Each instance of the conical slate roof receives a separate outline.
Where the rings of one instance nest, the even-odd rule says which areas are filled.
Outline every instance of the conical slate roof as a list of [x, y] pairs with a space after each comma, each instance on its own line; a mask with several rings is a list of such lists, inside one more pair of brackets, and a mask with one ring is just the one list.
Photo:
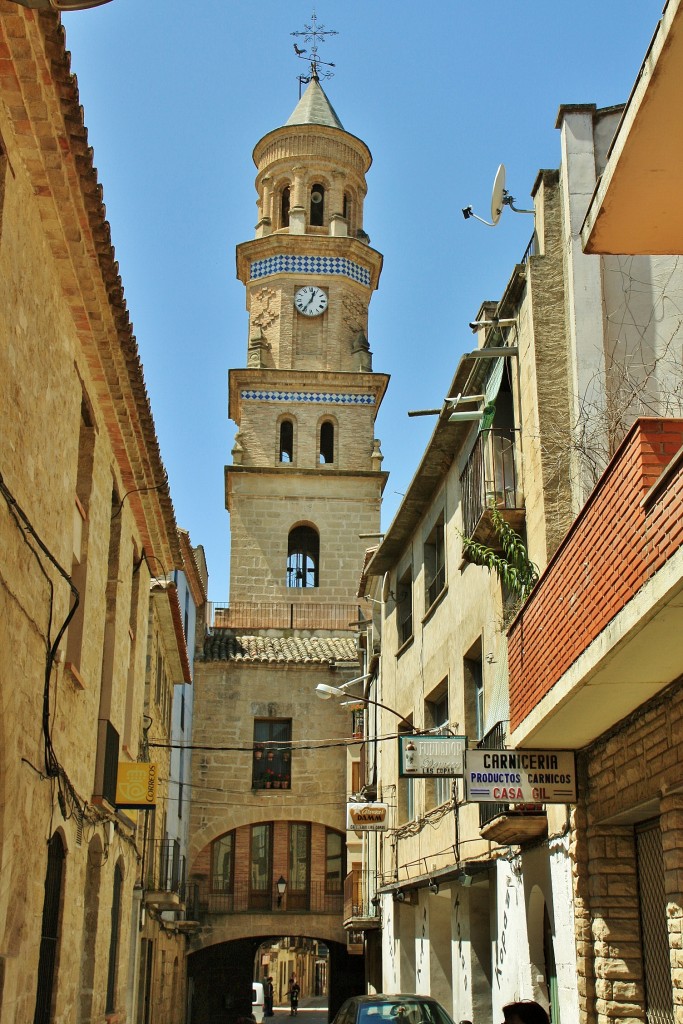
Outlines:
[[316, 78], [312, 78], [307, 88], [285, 126], [310, 124], [327, 126], [344, 130], [343, 126]]

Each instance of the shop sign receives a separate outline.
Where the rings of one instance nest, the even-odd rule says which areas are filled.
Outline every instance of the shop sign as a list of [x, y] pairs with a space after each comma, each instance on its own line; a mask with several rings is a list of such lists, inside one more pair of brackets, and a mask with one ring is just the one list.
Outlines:
[[347, 803], [347, 829], [358, 832], [367, 831], [385, 831], [387, 827], [388, 805], [384, 803], [369, 803], [360, 802], [356, 803]]
[[574, 803], [577, 797], [575, 756], [573, 751], [541, 750], [506, 750], [477, 748], [467, 750], [465, 758], [465, 799], [470, 802], [519, 803]]
[[445, 777], [450, 778], [462, 776], [464, 771], [463, 759], [467, 744], [467, 738], [463, 736], [433, 735], [413, 735], [399, 736], [399, 777]]
[[119, 762], [118, 767], [117, 782], [115, 803], [117, 807], [122, 808], [144, 809], [156, 806], [157, 798], [157, 765], [153, 763], [129, 762]]

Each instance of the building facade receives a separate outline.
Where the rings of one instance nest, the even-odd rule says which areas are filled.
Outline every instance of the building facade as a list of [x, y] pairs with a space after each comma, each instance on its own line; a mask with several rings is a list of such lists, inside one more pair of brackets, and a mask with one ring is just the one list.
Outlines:
[[182, 553], [135, 340], [124, 297], [102, 199], [59, 17], [0, 3], [0, 398], [2, 446], [0, 521], [0, 586], [2, 670], [0, 686], [0, 1011], [3, 1024], [136, 1020], [136, 958], [139, 952], [145, 813], [122, 808], [117, 801], [117, 770], [143, 761], [147, 745], [148, 655], [163, 646], [169, 665], [167, 701], [175, 683], [190, 677], [178, 668], [181, 658], [189, 670], [183, 630], [173, 628], [172, 589], [155, 578], [160, 563], [168, 573], [183, 569]]
[[[533, 188], [536, 233], [498, 303], [485, 303], [476, 317], [478, 347], [462, 359], [446, 395], [462, 395], [460, 403], [444, 401], [434, 432], [400, 509], [365, 570], [382, 605], [381, 654], [369, 691], [370, 725], [378, 717], [368, 772], [377, 771], [377, 798], [390, 806], [390, 828], [367, 844], [367, 857], [377, 856], [376, 900], [381, 904], [382, 990], [430, 992], [458, 1019], [498, 1021], [505, 1002], [531, 997], [549, 1008], [553, 1022], [605, 1019], [615, 1014], [643, 1018], [647, 985], [633, 965], [643, 959], [639, 915], [633, 807], [645, 793], [640, 820], [652, 818], [656, 787], [667, 791], [676, 735], [656, 733], [655, 720], [663, 725], [664, 703], [645, 706], [639, 748], [648, 764], [633, 795], [620, 792], [637, 698], [622, 661], [623, 678], [604, 670], [610, 690], [584, 686], [571, 707], [574, 660], [612, 615], [608, 595], [614, 576], [627, 591], [647, 529], [644, 509], [641, 526], [628, 527], [609, 481], [623, 462], [636, 506], [665, 471], [652, 505], [665, 503], [657, 522], [664, 537], [676, 516], [677, 472], [671, 460], [679, 445], [681, 340], [676, 309], [682, 281], [677, 259], [658, 254], [590, 256], [581, 249], [581, 227], [623, 109], [567, 105], [559, 113], [560, 169], [540, 172]], [[405, 738], [413, 731], [460, 735], [470, 749], [578, 750], [579, 799], [576, 805], [511, 802], [503, 793], [497, 803], [467, 802], [461, 779], [410, 777], [400, 773], [396, 731]], [[680, 899], [674, 874], [677, 796], [667, 796], [660, 810], [672, 969]], [[669, 612], [677, 605], [680, 576], [671, 560], [660, 599]], [[680, 673], [661, 639], [663, 666], [650, 665], [662, 686]], [[675, 557], [678, 541], [671, 537], [666, 554], [652, 535], [652, 571]], [[593, 532], [577, 533], [569, 582], [563, 552], [585, 519]], [[547, 571], [525, 605], [521, 577], [533, 584], [536, 568]], [[668, 977], [668, 946], [651, 946]], [[510, 548], [510, 527], [525, 541], [522, 550]], [[597, 648], [583, 653], [591, 678]], [[657, 834], [642, 839], [641, 865]], [[667, 923], [660, 897], [656, 929]], [[674, 703], [667, 707], [671, 731], [677, 720]], [[649, 413], [673, 419], [642, 420]], [[603, 549], [605, 564], [592, 565]]]
[[[659, 384], [663, 403], [650, 409], [633, 424], [510, 631], [510, 723], [514, 745], [531, 746], [560, 743], [576, 752], [580, 789], [572, 819], [571, 846], [580, 1020], [585, 1021], [643, 1020], [678, 1021], [683, 1020], [681, 941], [683, 894], [681, 880], [681, 728], [683, 664], [679, 639], [683, 586], [681, 515], [683, 508], [683, 420], [672, 396], [680, 393], [681, 327], [674, 322], [661, 337], [678, 370]], [[680, 69], [683, 11], [679, 2], [668, 2], [613, 140], [600, 182], [577, 211], [576, 225], [583, 247], [593, 260], [619, 259], [622, 266], [652, 267], [655, 274], [679, 263], [683, 240], [678, 204], [671, 205], [679, 182], [678, 139], [668, 141], [668, 114], [681, 95]], [[678, 305], [674, 281], [661, 291], [662, 305]]]
[[231, 523], [230, 601], [206, 620], [207, 636], [196, 666], [190, 882], [194, 885], [199, 931], [193, 936], [190, 969], [193, 1022], [230, 1020], [247, 1009], [257, 949], [271, 949], [274, 937], [322, 942], [330, 949], [330, 1005], [363, 986], [362, 956], [348, 956], [342, 920], [345, 867], [345, 805], [348, 792], [347, 745], [352, 716], [334, 702], [321, 703], [316, 696], [317, 684], [337, 686], [360, 675], [356, 635], [363, 604], [357, 598], [358, 566], [367, 543], [360, 534], [377, 534], [384, 477], [374, 423], [388, 378], [373, 371], [368, 339], [368, 308], [383, 262], [363, 230], [363, 204], [371, 156], [365, 144], [344, 130], [319, 83], [314, 64], [310, 82], [288, 122], [260, 139], [254, 151], [259, 214], [255, 238], [237, 246], [237, 273], [245, 288], [249, 316], [246, 366], [229, 371], [229, 413], [237, 426], [232, 463], [225, 470], [226, 501]]

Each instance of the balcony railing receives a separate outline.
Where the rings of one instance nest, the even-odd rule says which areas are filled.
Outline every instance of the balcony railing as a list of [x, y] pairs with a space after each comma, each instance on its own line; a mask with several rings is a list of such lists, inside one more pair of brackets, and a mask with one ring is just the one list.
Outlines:
[[227, 891], [213, 891], [207, 886], [195, 884], [191, 895], [193, 916], [247, 913], [302, 913], [341, 914], [343, 906], [343, 894], [327, 892], [324, 882], [312, 882], [306, 891], [287, 890], [280, 898], [275, 883], [271, 889], [254, 890], [248, 883], [234, 883]]
[[[507, 722], [500, 721], [477, 742], [477, 749], [504, 749], [507, 732]], [[507, 803], [481, 803], [479, 807], [480, 829], [502, 814], [506, 813], [509, 806]]]
[[147, 849], [147, 861], [144, 878], [144, 886], [151, 902], [168, 904], [174, 907], [184, 900], [186, 894], [185, 859], [180, 853], [180, 846], [177, 840], [156, 840], [149, 843]]
[[460, 480], [462, 494], [463, 526], [465, 536], [475, 538], [479, 523], [492, 505], [500, 511], [518, 512], [524, 509], [517, 473], [517, 440], [518, 430], [511, 428], [491, 428], [482, 431], [477, 438]]
[[360, 920], [365, 922], [379, 918], [378, 906], [373, 905], [372, 900], [376, 893], [376, 873], [354, 867], [344, 880], [344, 901], [343, 916], [345, 925], [352, 925]]
[[209, 627], [242, 629], [249, 628], [355, 630], [355, 625], [362, 617], [359, 607], [354, 604], [332, 604], [302, 601], [301, 603], [287, 602], [235, 602], [229, 605], [221, 603], [209, 602], [206, 622]]

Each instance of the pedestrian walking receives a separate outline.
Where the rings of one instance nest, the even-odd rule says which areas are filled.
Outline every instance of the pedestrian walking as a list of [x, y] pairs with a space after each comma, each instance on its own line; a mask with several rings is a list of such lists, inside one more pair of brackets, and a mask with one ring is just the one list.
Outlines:
[[298, 1015], [298, 1004], [300, 991], [300, 987], [296, 981], [294, 975], [290, 979], [290, 985], [288, 994], [290, 1001], [290, 1015], [294, 1016]]

